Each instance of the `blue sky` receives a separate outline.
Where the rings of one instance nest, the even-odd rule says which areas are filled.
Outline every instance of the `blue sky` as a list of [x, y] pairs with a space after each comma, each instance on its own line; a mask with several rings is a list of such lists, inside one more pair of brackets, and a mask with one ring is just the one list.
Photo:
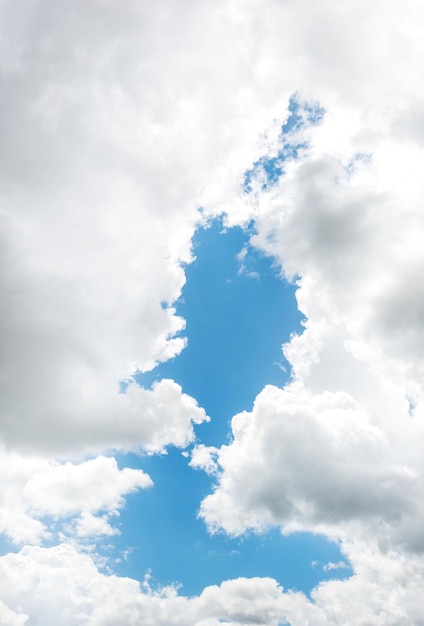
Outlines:
[[[244, 231], [240, 228], [225, 229], [219, 219], [206, 227], [199, 229], [194, 238], [194, 262], [185, 268], [187, 281], [177, 305], [177, 313], [186, 320], [186, 328], [182, 334], [188, 337], [188, 346], [178, 357], [161, 365], [151, 372], [137, 379], [146, 386], [161, 378], [172, 378], [181, 385], [186, 393], [194, 396], [212, 419], [198, 428], [198, 434], [204, 444], [215, 445], [224, 442], [228, 432], [228, 422], [235, 413], [251, 407], [257, 394], [266, 383], [281, 385], [287, 380], [289, 365], [282, 354], [281, 345], [290, 339], [290, 334], [302, 332], [301, 316], [298, 312], [293, 287], [278, 277], [279, 269], [273, 266], [273, 261], [249, 247], [249, 230]], [[248, 251], [243, 263], [237, 257], [246, 246]]]
[[[226, 443], [231, 435], [229, 420], [238, 412], [251, 409], [256, 396], [266, 384], [283, 386], [290, 376], [290, 366], [282, 354], [281, 345], [289, 340], [292, 333], [303, 333], [302, 317], [297, 308], [294, 286], [283, 279], [273, 261], [248, 244], [254, 229], [225, 228], [219, 218], [196, 231], [193, 245], [194, 261], [185, 268], [187, 281], [177, 305], [177, 313], [187, 321], [185, 332], [189, 344], [178, 357], [137, 378], [145, 387], [162, 378], [173, 378], [205, 408], [211, 420], [195, 428], [198, 442], [207, 445], [219, 446]], [[198, 595], [206, 585], [217, 584], [223, 579], [244, 576], [267, 576], [275, 578], [285, 587], [309, 592], [321, 580], [346, 577], [351, 569], [322, 570], [323, 565], [344, 561], [337, 544], [317, 535], [302, 532], [285, 538], [277, 528], [258, 536], [251, 533], [233, 539], [222, 533], [210, 536], [202, 520], [196, 519], [200, 503], [211, 489], [211, 479], [203, 472], [191, 468], [180, 450], [170, 448], [166, 455], [149, 457], [126, 456], [121, 462], [147, 471], [155, 483], [154, 489], [130, 496], [120, 518], [121, 537], [115, 542], [118, 550], [130, 550], [127, 561], [118, 567], [119, 573], [142, 579], [146, 570], [151, 570], [152, 580], [159, 586], [179, 582], [185, 595]], [[240, 252], [245, 249], [247, 253], [241, 262]]]

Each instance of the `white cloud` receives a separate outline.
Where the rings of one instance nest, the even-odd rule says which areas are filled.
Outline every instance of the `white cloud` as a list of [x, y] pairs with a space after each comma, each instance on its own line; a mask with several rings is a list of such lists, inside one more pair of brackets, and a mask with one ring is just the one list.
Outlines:
[[[422, 616], [421, 590], [423, 582], [423, 569], [415, 558], [406, 559], [395, 555], [384, 556], [363, 546], [360, 555], [359, 573], [347, 580], [322, 583], [312, 594], [312, 601], [301, 593], [285, 591], [271, 578], [240, 578], [205, 588], [200, 595], [189, 599], [178, 595], [172, 586], [158, 591], [151, 590], [148, 579], [141, 587], [135, 580], [102, 574], [89, 556], [79, 553], [69, 545], [60, 545], [53, 548], [26, 547], [16, 554], [10, 554], [0, 558], [0, 573], [3, 583], [0, 590], [0, 617], [17, 613], [28, 616], [28, 624], [49, 624], [53, 622], [66, 626], [89, 624], [93, 626], [110, 626], [114, 624], [157, 626], [211, 626], [221, 623], [228, 623], [232, 626], [262, 625], [277, 626], [286, 622], [294, 626], [314, 625], [325, 626], [347, 623], [357, 626], [367, 623], [379, 626], [407, 626], [420, 623]], [[27, 623], [21, 620], [15, 624]]]
[[[0, 490], [0, 530], [18, 545], [25, 542], [36, 543], [47, 537], [53, 538], [56, 532], [51, 529], [47, 518], [66, 521], [66, 532], [80, 537], [103, 534], [108, 535], [115, 534], [118, 530], [110, 525], [110, 515], [118, 511], [124, 505], [124, 496], [136, 490], [150, 487], [152, 482], [149, 476], [140, 470], [126, 468], [119, 469], [115, 458], [99, 457], [77, 464], [68, 463], [61, 464], [38, 457], [30, 457], [13, 454], [1, 456], [1, 472], [3, 480]], [[75, 530], [69, 522], [73, 517], [75, 524]]]
[[[415, 529], [422, 517], [423, 459], [422, 438], [422, 331], [420, 272], [423, 248], [417, 234], [423, 231], [421, 204], [422, 182], [414, 172], [409, 186], [402, 175], [408, 155], [390, 137], [377, 141], [371, 163], [354, 172], [347, 172], [335, 157], [317, 155], [312, 144], [310, 157], [289, 166], [287, 177], [258, 200], [258, 233], [253, 242], [277, 258], [289, 276], [299, 276], [297, 296], [301, 311], [307, 316], [306, 331], [283, 348], [293, 367], [294, 383], [283, 391], [267, 387], [257, 398], [253, 412], [233, 417], [233, 443], [222, 447], [218, 458], [223, 470], [217, 491], [204, 501], [201, 514], [214, 526], [218, 524], [232, 532], [241, 532], [243, 528], [277, 522], [291, 526], [330, 524], [355, 517], [366, 525], [370, 515], [384, 519], [397, 541], [421, 549], [423, 545]], [[413, 172], [424, 156], [417, 145], [412, 165]], [[415, 416], [410, 415], [411, 397]], [[325, 133], [325, 121], [318, 133]], [[397, 163], [400, 175], [394, 177]]]
[[83, 512], [77, 520], [76, 523], [76, 533], [77, 537], [108, 536], [119, 534], [119, 530], [117, 528], [113, 528], [109, 522], [109, 515], [96, 516], [91, 513]]
[[[303, 529], [339, 540], [356, 573], [352, 580], [320, 586], [313, 595], [319, 608], [323, 596], [334, 612], [332, 623], [352, 623], [346, 616], [349, 596], [364, 585], [375, 587], [373, 611], [381, 616], [375, 623], [420, 623], [417, 588], [406, 585], [406, 564], [414, 553], [413, 577], [421, 575], [423, 564], [423, 417], [422, 297], [419, 276], [422, 266], [422, 177], [418, 174], [424, 154], [418, 141], [409, 152], [387, 128], [398, 123], [396, 116], [385, 118], [386, 130], [374, 142], [371, 158], [350, 169], [348, 155], [321, 153], [322, 145], [331, 145], [333, 128], [324, 122], [317, 131], [318, 138], [302, 161], [288, 165], [286, 176], [272, 189], [254, 198], [258, 232], [251, 242], [275, 257], [289, 277], [297, 279], [297, 301], [307, 319], [303, 336], [295, 337], [282, 349], [293, 366], [293, 381], [283, 389], [268, 386], [258, 395], [252, 411], [236, 415], [232, 421], [232, 441], [217, 452], [220, 471], [215, 491], [202, 502], [200, 513], [212, 530], [223, 529], [233, 535], [278, 524], [285, 533]], [[373, 582], [369, 562], [364, 570], [359, 545], [364, 553], [375, 543], [373, 554], [377, 562], [393, 550], [387, 566], [398, 569], [396, 584], [381, 576]], [[402, 609], [404, 595], [413, 608], [410, 615]], [[340, 604], [331, 591], [337, 587]]]
[[349, 569], [349, 565], [344, 561], [340, 561], [336, 563], [330, 562], [322, 566], [324, 571], [328, 571], [340, 569]]
[[64, 515], [81, 510], [82, 504], [87, 512], [91, 512], [103, 509], [113, 510], [122, 504], [122, 493], [130, 492], [138, 488], [145, 488], [153, 485], [150, 477], [140, 470], [125, 468], [119, 471], [115, 458], [98, 457], [77, 465], [68, 462], [61, 465], [52, 465], [44, 472], [32, 475], [24, 487], [22, 493], [30, 508], [38, 512], [48, 512], [54, 515]]
[[[118, 396], [119, 383], [137, 368], [145, 369], [180, 352], [185, 342], [174, 334], [183, 326], [171, 307], [163, 311], [161, 302], [172, 303], [179, 295], [185, 279], [180, 263], [190, 258], [190, 239], [198, 219], [197, 206], [202, 205], [208, 213], [228, 210], [230, 222], [250, 220], [252, 210], [237, 193], [238, 183], [264, 147], [271, 152], [276, 141], [268, 133], [260, 146], [257, 138], [276, 119], [283, 119], [289, 96], [298, 89], [320, 101], [329, 110], [327, 131], [317, 134], [316, 147], [319, 153], [351, 158], [356, 151], [387, 153], [387, 132], [392, 122], [400, 137], [417, 123], [417, 83], [409, 69], [422, 42], [417, 28], [410, 30], [411, 16], [419, 14], [419, 5], [411, 0], [401, 16], [393, 3], [347, 4], [334, 10], [331, 2], [302, 9], [292, 3], [269, 2], [267, 11], [260, 2], [187, 3], [177, 9], [171, 2], [149, 6], [129, 2], [121, 12], [113, 4], [57, 3], [52, 9], [40, 1], [32, 3], [22, 21], [12, 2], [3, 2], [2, 119], [1, 183], [3, 204], [2, 290], [4, 294], [1, 428], [4, 440], [11, 447], [72, 455], [80, 446], [96, 452], [138, 441], [141, 448], [154, 433], [143, 429], [144, 416], [156, 402], [138, 390], [134, 408]], [[302, 169], [306, 205], [310, 208], [314, 182], [335, 172], [331, 159], [320, 158]], [[334, 216], [305, 211], [299, 225], [310, 223], [317, 245], [323, 218], [330, 220], [335, 235]], [[392, 53], [389, 73], [379, 69], [394, 40], [402, 48], [402, 63]], [[178, 436], [164, 443], [187, 441], [191, 434], [184, 416]], [[386, 324], [393, 328], [394, 305], [386, 302]], [[390, 93], [392, 105], [383, 110], [369, 103], [386, 103]], [[343, 246], [357, 235], [344, 230]], [[410, 112], [404, 101], [414, 94], [414, 108]], [[392, 37], [381, 26], [381, 13]], [[349, 201], [353, 212], [359, 194]], [[102, 437], [104, 422], [110, 438]], [[352, 218], [341, 229], [357, 224]], [[137, 427], [131, 411], [138, 410]]]
[[412, 465], [408, 456], [396, 458], [383, 432], [368, 420], [366, 413], [358, 407], [348, 394], [327, 392], [312, 397], [302, 388], [294, 385], [284, 390], [269, 386], [257, 397], [252, 413], [241, 413], [233, 418], [232, 425], [234, 441], [220, 450], [217, 460], [222, 469], [218, 489], [202, 502], [201, 514], [213, 529], [221, 526], [228, 532], [238, 534], [249, 528], [260, 529], [271, 523], [280, 524], [287, 529], [330, 530], [332, 526], [351, 520], [364, 520], [365, 525], [371, 524], [373, 519], [392, 520], [395, 527], [405, 519], [421, 512], [415, 504], [423, 488], [418, 468]]
[[28, 616], [21, 613], [17, 613], [11, 610], [2, 602], [0, 602], [0, 626], [22, 626], [28, 622]]
[[196, 469], [203, 469], [207, 473], [211, 475], [216, 474], [218, 470], [218, 466], [216, 462], [216, 458], [218, 451], [217, 447], [211, 446], [206, 446], [202, 444], [197, 444], [193, 449], [191, 453], [191, 458], [189, 464], [192, 467]]

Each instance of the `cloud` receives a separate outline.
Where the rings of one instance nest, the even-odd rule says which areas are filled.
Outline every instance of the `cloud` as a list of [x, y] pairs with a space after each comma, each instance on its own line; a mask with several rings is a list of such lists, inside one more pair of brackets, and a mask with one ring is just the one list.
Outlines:
[[100, 536], [110, 536], [119, 534], [119, 530], [117, 528], [113, 528], [109, 522], [109, 515], [103, 515], [99, 517], [87, 512], [83, 512], [77, 520], [76, 523], [76, 536], [82, 538]]
[[23, 626], [28, 621], [28, 617], [20, 612], [18, 613], [11, 610], [2, 602], [0, 602], [0, 622], [1, 626]]
[[147, 580], [140, 591], [140, 584], [130, 579], [104, 575], [98, 571], [90, 557], [79, 553], [69, 546], [61, 545], [51, 549], [25, 548], [19, 553], [0, 558], [0, 572], [6, 583], [0, 592], [0, 596], [7, 599], [6, 605], [10, 611], [19, 604], [21, 612], [42, 623], [54, 619], [58, 623], [71, 626], [88, 622], [101, 626], [117, 623], [121, 624], [172, 625], [190, 626], [210, 617], [229, 619], [237, 623], [277, 623], [278, 607], [274, 607], [275, 601], [279, 599], [280, 592], [276, 583], [270, 579], [243, 579], [225, 582], [221, 587], [208, 587], [199, 598], [190, 599], [179, 597], [172, 587], [153, 592]]
[[32, 475], [23, 489], [23, 496], [34, 511], [49, 512], [55, 515], [63, 515], [80, 510], [82, 503], [86, 512], [91, 512], [101, 509], [113, 510], [122, 504], [121, 492], [129, 492], [137, 488], [145, 488], [152, 485], [152, 481], [143, 471], [126, 468], [119, 470], [115, 458], [98, 457], [77, 465], [70, 463], [50, 466], [47, 471]]
[[216, 461], [216, 457], [218, 450], [215, 446], [206, 446], [203, 444], [197, 444], [193, 449], [191, 453], [191, 458], [189, 463], [190, 467], [198, 469], [203, 469], [207, 474], [213, 475], [217, 473], [218, 469]]
[[[174, 394], [173, 401], [181, 407], [182, 423], [170, 425], [171, 439], [153, 431], [151, 415], [163, 400], [159, 389], [150, 394], [133, 389], [131, 402], [119, 395], [120, 380], [178, 354], [186, 343], [179, 334], [184, 325], [171, 305], [180, 294], [185, 279], [181, 264], [191, 259], [191, 238], [199, 218], [196, 201], [203, 164], [193, 169], [191, 161], [198, 156], [189, 109], [191, 97], [183, 96], [192, 77], [182, 87], [169, 71], [170, 98], [163, 99], [157, 84], [157, 64], [164, 69], [176, 46], [161, 47], [162, 36], [149, 44], [157, 23], [165, 38], [174, 31], [174, 22], [161, 19], [161, 9], [140, 8], [131, 2], [123, 14], [109, 4], [87, 7], [82, 3], [50, 9], [42, 2], [33, 2], [23, 23], [18, 19], [12, 2], [2, 5], [5, 35], [0, 89], [4, 92], [2, 168], [2, 292], [5, 296], [1, 314], [2, 340], [1, 426], [4, 442], [11, 448], [67, 455], [85, 448], [95, 452], [133, 442], [143, 448], [152, 437], [178, 445], [191, 437], [185, 400]], [[159, 56], [145, 54], [153, 43]], [[192, 19], [186, 10], [177, 20]], [[153, 423], [160, 424], [164, 416], [158, 413]], [[177, 164], [174, 158], [176, 151], [182, 154]], [[148, 432], [143, 436], [145, 413]], [[109, 441], [101, 433], [109, 431]], [[194, 100], [204, 99], [200, 92]], [[201, 414], [194, 410], [195, 421]], [[179, 61], [185, 63], [185, 51]]]
[[4, 583], [0, 590], [0, 620], [18, 614], [15, 624], [25, 624], [23, 616], [31, 616], [27, 622], [49, 623], [53, 620], [66, 626], [88, 623], [98, 626], [107, 626], [114, 624], [157, 626], [211, 626], [222, 623], [238, 626], [258, 625], [275, 626], [286, 623], [296, 626], [311, 624], [319, 626], [348, 623], [358, 626], [365, 623], [371, 623], [377, 626], [405, 626], [419, 623], [422, 618], [420, 592], [423, 582], [423, 570], [418, 568], [416, 559], [382, 555], [366, 548], [361, 550], [360, 573], [346, 581], [330, 581], [323, 583], [312, 592], [312, 601], [300, 592], [284, 591], [275, 580], [268, 578], [241, 578], [225, 581], [221, 585], [206, 587], [200, 595], [188, 599], [178, 595], [174, 587], [152, 590], [147, 578], [142, 585], [133, 580], [101, 573], [88, 555], [79, 553], [70, 545], [59, 545], [52, 548], [26, 547], [16, 554], [10, 554], [0, 558], [0, 574]]
[[[197, 208], [202, 205], [206, 214], [228, 211], [228, 221], [246, 223], [255, 213], [238, 192], [243, 173], [276, 144], [264, 130], [284, 117], [292, 93], [304, 89], [329, 110], [327, 130], [317, 133], [316, 145], [320, 152], [346, 156], [347, 148], [372, 152], [386, 131], [391, 109], [381, 115], [368, 104], [391, 94], [393, 81], [404, 98], [417, 91], [404, 67], [413, 57], [418, 34], [404, 30], [415, 10], [415, 3], [400, 17], [393, 5], [366, 6], [367, 26], [361, 22], [365, 5], [347, 5], [337, 10], [337, 29], [325, 11], [334, 12], [328, 3], [301, 12], [291, 3], [270, 2], [266, 12], [260, 2], [250, 2], [248, 10], [237, 3], [208, 3], [202, 8], [189, 1], [178, 11], [169, 3], [152, 7], [129, 2], [122, 13], [111, 4], [59, 3], [52, 10], [41, 1], [32, 3], [24, 20], [19, 20], [12, 2], [2, 4], [4, 34], [1, 87], [4, 97], [2, 115], [3, 148], [0, 152], [3, 208], [1, 289], [5, 296], [0, 320], [3, 331], [1, 430], [9, 448], [66, 455], [85, 448], [95, 453], [137, 441], [142, 448], [154, 434], [149, 426], [143, 431], [144, 415], [154, 409], [155, 398], [134, 390], [132, 404], [119, 397], [119, 381], [179, 353], [186, 343], [179, 334], [184, 326], [172, 307], [185, 282], [182, 264], [190, 259], [191, 237], [200, 218]], [[314, 230], [313, 236], [325, 243], [324, 223], [330, 223], [340, 250], [355, 236], [355, 220], [341, 222], [335, 215], [317, 211], [300, 219]], [[381, 61], [381, 50], [391, 50], [385, 32], [378, 28], [381, 8], [403, 51], [403, 63], [392, 60], [389, 78], [381, 71], [378, 82], [372, 79]], [[321, 157], [304, 165], [305, 205], [312, 206], [312, 189], [322, 178], [335, 175], [332, 159]], [[191, 439], [185, 416], [178, 436], [160, 445]], [[395, 303], [386, 302], [386, 324], [394, 329]], [[361, 35], [361, 54], [354, 42]], [[350, 199], [353, 214], [359, 201]], [[125, 438], [119, 424], [126, 423]], [[366, 134], [374, 124], [374, 135]], [[400, 111], [395, 116], [398, 129]]]
[[329, 571], [339, 569], [349, 569], [349, 565], [345, 562], [344, 561], [340, 561], [336, 563], [330, 562], [322, 566], [324, 571]]
[[[115, 534], [118, 530], [111, 527], [108, 520], [110, 516], [117, 512], [124, 505], [124, 496], [136, 490], [148, 488], [153, 484], [149, 476], [140, 470], [125, 468], [119, 469], [115, 459], [100, 456], [76, 465], [69, 462], [62, 464], [39, 457], [20, 456], [16, 454], [4, 455], [1, 459], [2, 474], [4, 478], [0, 491], [0, 517], [1, 531], [16, 544], [41, 542], [45, 538], [55, 538], [58, 532], [55, 527], [58, 521], [66, 522], [62, 532], [80, 537]], [[69, 521], [74, 520], [75, 530]]]
[[361, 520], [368, 526], [374, 518], [391, 521], [396, 526], [406, 517], [421, 513], [415, 504], [422, 490], [422, 481], [416, 477], [420, 468], [412, 466], [408, 457], [395, 461], [393, 453], [382, 431], [368, 421], [366, 414], [359, 410], [352, 398], [343, 392], [333, 393], [327, 392], [309, 398], [307, 392], [294, 386], [283, 390], [270, 386], [265, 388], [256, 399], [252, 413], [243, 412], [232, 419], [233, 442], [220, 448], [218, 459], [221, 470], [218, 489], [202, 502], [201, 515], [213, 529], [222, 527], [231, 534], [239, 534], [250, 528], [260, 530], [270, 524], [279, 524], [286, 529], [305, 529], [314, 531], [338, 525], [348, 521]]
[[[372, 545], [375, 559], [384, 561], [390, 553], [386, 566], [397, 569], [400, 577], [396, 584], [381, 576], [375, 586], [374, 612], [380, 612], [382, 622], [420, 623], [413, 591], [409, 597], [401, 571], [413, 553], [412, 577], [421, 577], [423, 543], [423, 421], [421, 284], [418, 277], [423, 257], [419, 234], [423, 229], [420, 197], [424, 189], [415, 168], [423, 161], [422, 147], [418, 141], [408, 155], [394, 132], [383, 133], [372, 142], [355, 137], [357, 150], [373, 146], [370, 159], [355, 158], [355, 152], [322, 153], [333, 142], [333, 122], [324, 120], [312, 135], [309, 153], [288, 165], [286, 173], [273, 187], [253, 199], [258, 233], [249, 242], [276, 259], [283, 273], [297, 283], [297, 301], [306, 318], [305, 331], [282, 348], [292, 367], [292, 380], [283, 390], [268, 385], [256, 398], [253, 409], [232, 418], [232, 440], [218, 450], [217, 461], [220, 468], [214, 491], [201, 502], [200, 514], [213, 532], [221, 530], [234, 535], [278, 525], [284, 533], [306, 530], [336, 539], [353, 567], [354, 579], [316, 588], [313, 597], [318, 608], [323, 600], [334, 605], [333, 623], [351, 623], [344, 608], [328, 590], [338, 587], [342, 597], [363, 584], [373, 586], [369, 563], [364, 570], [361, 550], [366, 554]], [[405, 617], [399, 597], [405, 594], [410, 598], [414, 617]], [[397, 126], [395, 115], [384, 124]], [[345, 135], [356, 135], [356, 127], [347, 129]]]

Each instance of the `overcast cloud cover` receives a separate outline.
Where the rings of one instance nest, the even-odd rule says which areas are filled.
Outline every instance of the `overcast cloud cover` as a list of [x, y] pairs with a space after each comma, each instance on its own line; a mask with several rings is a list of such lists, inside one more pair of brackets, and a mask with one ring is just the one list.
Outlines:
[[[233, 625], [424, 625], [424, 393], [424, 290], [422, 276], [424, 264], [424, 8], [420, 0], [386, 1], [238, 0], [81, 1], [3, 0], [0, 5], [0, 187], [1, 223], [0, 530], [17, 549], [0, 557], [0, 625], [147, 625], [216, 626], [223, 622]], [[268, 385], [258, 394], [253, 408], [233, 417], [231, 440], [219, 448], [206, 448], [199, 440], [189, 463], [213, 475], [210, 493], [199, 505], [200, 515], [211, 530], [237, 535], [278, 525], [284, 534], [303, 529], [337, 539], [355, 574], [348, 579], [321, 583], [310, 596], [282, 589], [270, 578], [234, 579], [205, 589], [199, 597], [187, 598], [171, 587], [158, 591], [105, 569], [96, 546], [118, 531], [116, 520], [129, 492], [155, 487], [146, 472], [118, 466], [115, 451], [161, 452], [171, 444], [182, 448], [195, 441], [194, 426], [208, 419], [205, 411], [172, 380], [163, 380], [150, 390], [139, 387], [131, 377], [184, 350], [184, 323], [173, 307], [185, 283], [184, 264], [192, 260], [191, 239], [199, 224], [224, 212], [227, 225], [246, 225], [254, 219], [253, 245], [275, 259], [282, 276], [296, 283], [298, 308], [305, 316], [305, 331], [282, 348], [292, 367], [292, 379], [283, 389]], [[303, 147], [284, 161], [284, 173], [271, 181], [264, 165], [279, 156], [284, 142]], [[289, 102], [296, 101], [303, 123], [279, 133], [289, 117]], [[244, 184], [246, 171], [252, 171], [249, 189]], [[318, 119], [311, 119], [311, 110], [323, 110]]]

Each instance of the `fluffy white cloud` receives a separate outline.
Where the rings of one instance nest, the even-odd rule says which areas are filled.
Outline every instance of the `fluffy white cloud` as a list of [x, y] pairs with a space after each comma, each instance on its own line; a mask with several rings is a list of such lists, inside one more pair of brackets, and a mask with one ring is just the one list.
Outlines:
[[291, 529], [306, 528], [312, 530], [349, 520], [364, 520], [367, 525], [376, 517], [399, 523], [407, 516], [418, 512], [415, 503], [424, 488], [417, 468], [407, 464], [409, 458], [396, 458], [383, 432], [368, 421], [367, 417], [347, 394], [326, 392], [319, 396], [310, 397], [303, 391], [268, 387], [257, 397], [252, 414], [245, 412], [234, 417], [232, 423], [234, 442], [221, 448], [218, 459], [222, 472], [217, 490], [202, 502], [201, 514], [212, 527], [221, 526], [230, 533], [239, 533], [250, 527], [258, 529], [269, 523], [279, 523]]
[[349, 567], [346, 562], [342, 561], [336, 562], [338, 563], [330, 562], [328, 563], [323, 565], [323, 569], [324, 571], [328, 571], [340, 569], [348, 569]]
[[70, 522], [73, 518], [77, 537], [106, 534], [114, 534], [118, 531], [110, 526], [108, 518], [123, 506], [125, 495], [138, 489], [143, 489], [152, 486], [151, 478], [142, 471], [127, 468], [119, 469], [114, 458], [98, 457], [78, 464], [66, 463], [62, 464], [39, 457], [31, 457], [14, 454], [4, 455], [0, 459], [1, 474], [3, 479], [0, 489], [0, 529], [14, 542], [20, 544], [25, 542], [36, 543], [45, 538], [54, 536], [46, 517], [56, 520], [66, 520], [68, 533], [75, 534]]
[[17, 554], [10, 554], [0, 558], [0, 573], [3, 583], [0, 590], [0, 618], [6, 623], [9, 616], [13, 617], [9, 624], [60, 624], [64, 626], [109, 626], [116, 625], [135, 626], [141, 623], [151, 626], [213, 626], [222, 623], [238, 626], [258, 625], [277, 626], [288, 623], [294, 626], [330, 626], [349, 623], [355, 626], [370, 624], [377, 626], [405, 626], [422, 623], [422, 608], [421, 591], [424, 575], [423, 569], [414, 558], [408, 559], [394, 555], [383, 556], [365, 546], [361, 548], [359, 571], [354, 577], [344, 581], [330, 581], [322, 584], [312, 593], [312, 601], [299, 592], [285, 592], [272, 578], [239, 579], [224, 581], [221, 585], [206, 587], [200, 595], [189, 599], [178, 595], [173, 587], [155, 591], [150, 588], [148, 579], [141, 585], [134, 580], [103, 574], [98, 570], [89, 556], [79, 553], [70, 546], [60, 545], [53, 548], [26, 547]]
[[109, 515], [105, 514], [100, 516], [96, 516], [91, 513], [83, 512], [76, 521], [76, 536], [80, 538], [100, 536], [110, 536], [119, 534], [119, 530], [111, 526], [109, 522]]
[[[30, 4], [23, 20], [12, 2], [2, 3], [2, 147], [0, 152], [2, 201], [2, 291], [5, 295], [0, 319], [3, 332], [1, 430], [7, 446], [72, 454], [80, 446], [97, 451], [134, 442], [143, 447], [153, 432], [143, 432], [144, 416], [156, 403], [139, 390], [133, 392], [133, 405], [118, 397], [119, 383], [138, 368], [144, 370], [180, 352], [185, 342], [176, 335], [183, 325], [169, 305], [179, 296], [185, 278], [180, 263], [190, 258], [190, 238], [199, 219], [198, 204], [208, 212], [228, 211], [230, 222], [248, 222], [253, 210], [236, 194], [244, 171], [272, 142], [272, 132], [258, 145], [258, 136], [276, 119], [283, 119], [290, 93], [299, 90], [320, 100], [329, 111], [329, 131], [316, 139], [320, 153], [350, 158], [355, 151], [388, 153], [380, 140], [393, 128], [406, 149], [420, 120], [416, 78], [411, 70], [421, 41], [418, 29], [410, 29], [413, 17], [419, 15], [419, 4], [410, 0], [401, 16], [394, 3], [347, 3], [335, 10], [330, 2], [304, 7], [270, 0], [265, 11], [262, 2], [226, 2], [141, 5], [129, 1], [123, 12], [111, 3], [56, 3], [53, 9], [40, 0]], [[309, 189], [327, 165], [319, 160], [304, 167], [305, 203], [312, 207]], [[396, 313], [395, 303], [405, 294], [400, 285], [391, 290], [383, 322], [393, 330]], [[320, 212], [296, 216], [315, 230], [332, 218]], [[394, 41], [402, 50], [402, 63], [391, 53], [390, 72], [380, 71]], [[164, 443], [180, 443], [191, 436], [185, 416], [177, 437]], [[337, 239], [347, 245], [355, 233]], [[102, 438], [104, 421], [111, 438]], [[410, 310], [414, 320], [420, 310]]]
[[[219, 168], [228, 138], [219, 141], [217, 132], [210, 155], [197, 129], [223, 123], [211, 104], [202, 114], [202, 105], [210, 96], [202, 90], [209, 84], [193, 53], [200, 38], [191, 23], [208, 18], [194, 7], [169, 8], [172, 14], [163, 20], [165, 7], [130, 4], [122, 11], [110, 3], [59, 3], [53, 8], [40, 1], [29, 4], [24, 20], [10, 1], [1, 6], [3, 47], [0, 88], [3, 93], [1, 166], [2, 212], [2, 306], [1, 421], [2, 437], [9, 447], [67, 454], [86, 448], [96, 451], [115, 446], [143, 447], [152, 439], [160, 439], [159, 446], [184, 442], [191, 437], [189, 419], [203, 418], [174, 392], [172, 409], [183, 418], [167, 424], [168, 438], [155, 427], [163, 423], [161, 388], [150, 394], [132, 388], [131, 401], [119, 396], [119, 382], [136, 371], [149, 369], [157, 362], [179, 353], [185, 341], [176, 335], [184, 326], [170, 305], [179, 295], [185, 279], [181, 263], [190, 259], [191, 236], [199, 219], [197, 201], [208, 167]], [[177, 23], [192, 37], [182, 48], [175, 39]], [[214, 51], [212, 38], [204, 46]]]
[[179, 596], [172, 587], [156, 592], [151, 590], [147, 581], [141, 586], [134, 580], [105, 575], [99, 572], [90, 557], [79, 553], [69, 546], [62, 545], [50, 549], [26, 548], [17, 554], [10, 554], [0, 559], [0, 573], [5, 583], [0, 592], [0, 596], [12, 612], [18, 605], [21, 612], [29, 616], [28, 625], [56, 623], [68, 626], [83, 624], [102, 626], [115, 624], [130, 625], [143, 624], [155, 626], [164, 625], [192, 626], [209, 617], [229, 619], [233, 624], [252, 623], [268, 623], [277, 625], [277, 616], [281, 614], [278, 605], [280, 591], [274, 580], [266, 579], [228, 581], [220, 587], [208, 587], [200, 597], [190, 600]]
[[22, 626], [29, 621], [28, 620], [27, 616], [21, 613], [17, 613], [11, 610], [2, 602], [0, 602], [0, 622], [1, 626]]
[[198, 469], [203, 469], [207, 473], [211, 475], [216, 474], [218, 470], [218, 466], [216, 462], [216, 458], [218, 451], [217, 447], [211, 446], [206, 446], [202, 444], [197, 444], [193, 449], [191, 453], [191, 458], [189, 464], [192, 467]]
[[[278, 524], [286, 534], [301, 529], [321, 533], [340, 541], [356, 575], [351, 580], [320, 586], [313, 594], [317, 610], [324, 607], [328, 623], [421, 623], [418, 583], [423, 569], [424, 535], [422, 531], [424, 493], [422, 303], [420, 274], [423, 262], [421, 199], [424, 191], [420, 170], [424, 156], [420, 135], [412, 145], [397, 135], [398, 109], [384, 114], [384, 127], [373, 137], [362, 138], [356, 126], [345, 131], [350, 140], [349, 150], [332, 150], [334, 126], [331, 118], [310, 134], [311, 146], [298, 162], [287, 164], [286, 175], [274, 187], [253, 195], [258, 231], [252, 242], [277, 260], [285, 274], [298, 282], [297, 301], [306, 318], [304, 333], [282, 347], [293, 368], [293, 381], [283, 389], [267, 386], [257, 397], [252, 410], [235, 416], [232, 421], [232, 441], [219, 449], [217, 459], [220, 471], [214, 492], [203, 501], [199, 512], [213, 530], [222, 529], [234, 535]], [[348, 615], [366, 587], [374, 599], [357, 619]], [[370, 554], [377, 564], [396, 572], [395, 579], [384, 576], [373, 577]], [[355, 157], [354, 143], [357, 154], [366, 146], [371, 158]]]
[[[423, 248], [417, 232], [423, 233], [421, 202], [423, 186], [414, 169], [424, 156], [421, 147], [417, 146], [410, 185], [402, 177], [406, 155], [393, 138], [377, 140], [371, 163], [362, 162], [351, 167], [328, 155], [317, 155], [319, 140], [300, 163], [289, 163], [287, 175], [272, 189], [257, 197], [258, 233], [253, 242], [279, 261], [285, 273], [292, 277], [299, 276], [297, 296], [300, 310], [308, 317], [302, 337], [295, 337], [283, 350], [293, 366], [293, 383], [284, 390], [267, 388], [257, 397], [253, 411], [232, 418], [233, 443], [220, 449], [219, 460], [223, 471], [216, 491], [202, 504], [202, 513], [212, 526], [219, 524], [233, 533], [275, 521], [294, 527], [305, 525], [317, 529], [355, 517], [366, 525], [371, 515], [385, 520], [396, 541], [422, 550], [424, 543], [417, 530], [422, 520], [423, 456], [422, 317], [420, 313], [422, 301], [419, 277]], [[325, 121], [319, 131], [321, 138], [325, 135]], [[393, 178], [397, 163], [401, 174]]]

